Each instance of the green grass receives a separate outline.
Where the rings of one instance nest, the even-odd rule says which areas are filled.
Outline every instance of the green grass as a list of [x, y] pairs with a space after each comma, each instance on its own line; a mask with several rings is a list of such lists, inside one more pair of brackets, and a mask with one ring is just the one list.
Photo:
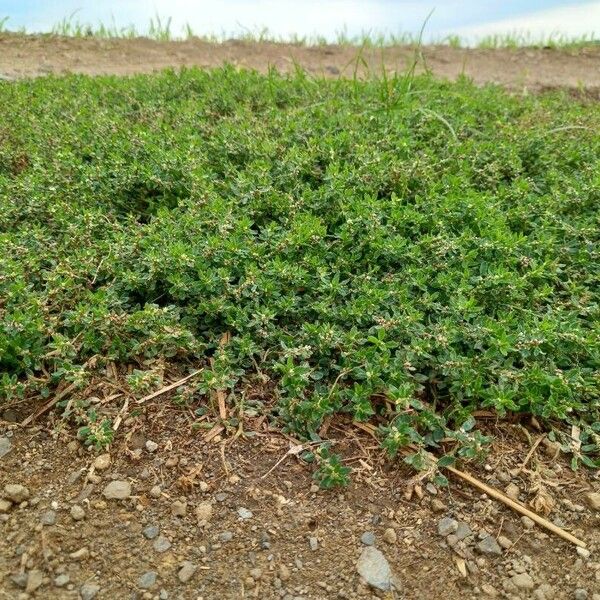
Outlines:
[[[207, 72], [193, 70], [127, 78], [70, 76], [0, 84], [0, 374], [0, 402], [51, 395], [59, 382], [73, 381], [79, 391], [111, 361], [134, 368], [127, 384], [133, 394], [157, 385], [156, 369], [167, 360], [205, 368], [191, 392], [177, 399], [203, 414], [210, 409], [211, 390], [224, 389], [240, 411], [267, 414], [274, 424], [313, 441], [325, 417], [338, 413], [377, 424], [383, 445], [393, 454], [408, 445], [418, 450], [407, 459], [417, 468], [429, 467], [426, 451], [468, 457], [477, 456], [486, 442], [471, 415], [480, 408], [506, 414], [531, 414], [560, 437], [576, 461], [593, 464], [598, 442], [600, 389], [600, 105], [559, 93], [521, 97], [492, 86], [478, 88], [464, 79], [451, 84], [409, 74], [366, 80], [314, 80], [301, 71], [290, 77], [225, 68]], [[334, 457], [321, 475], [328, 484], [346, 478]], [[571, 424], [581, 428], [581, 450], [569, 437]], [[225, 332], [233, 336], [226, 346], [219, 345]]]
[[[198, 39], [214, 43], [221, 43], [231, 39], [255, 43], [287, 43], [302, 46], [321, 46], [332, 44], [343, 46], [380, 48], [394, 46], [417, 46], [421, 44], [422, 34], [409, 32], [387, 33], [367, 31], [357, 35], [350, 35], [345, 28], [341, 29], [333, 41], [318, 35], [306, 36], [294, 35], [289, 37], [277, 35], [264, 28], [239, 28], [235, 31], [198, 35], [189, 24], [185, 24], [180, 31], [175, 31], [172, 26], [172, 18], [158, 15], [151, 19], [148, 28], [140, 30], [133, 25], [119, 26], [114, 22], [94, 24], [79, 21], [76, 16], [77, 10], [54, 25], [49, 32], [40, 32], [60, 36], [81, 38], [88, 37], [107, 39], [131, 39], [139, 37], [145, 37], [159, 41], [170, 41]], [[429, 40], [429, 44], [444, 45], [456, 48], [464, 48], [470, 46], [486, 49], [546, 48], [569, 50], [574, 50], [597, 45], [600, 41], [596, 35], [592, 34], [573, 36], [557, 33], [541, 36], [537, 36], [524, 32], [512, 32], [481, 37], [473, 44], [457, 35], [440, 36]], [[0, 33], [12, 31], [8, 26], [9, 17], [0, 18]], [[23, 34], [27, 32], [22, 27], [17, 32]]]

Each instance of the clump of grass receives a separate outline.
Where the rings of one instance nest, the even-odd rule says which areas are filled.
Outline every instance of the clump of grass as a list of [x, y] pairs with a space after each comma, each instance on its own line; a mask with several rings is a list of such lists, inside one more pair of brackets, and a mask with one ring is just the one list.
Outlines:
[[[75, 76], [0, 84], [0, 392], [3, 397], [47, 395], [64, 379], [85, 387], [86, 377], [109, 362], [132, 365], [131, 385], [146, 382], [142, 372], [156, 361], [190, 361], [204, 369], [197, 393], [226, 390], [235, 396], [250, 387], [272, 390], [270, 401], [260, 405], [274, 423], [307, 440], [316, 440], [325, 417], [338, 414], [375, 424], [391, 455], [411, 446], [410, 465], [430, 469], [429, 451], [461, 457], [477, 457], [486, 442], [472, 415], [483, 408], [499, 414], [532, 414], [559, 433], [577, 424], [581, 444], [564, 443], [576, 460], [594, 466], [600, 428], [600, 230], [597, 206], [600, 199], [600, 115], [596, 106], [559, 94], [518, 98], [492, 86], [478, 88], [465, 80], [449, 84], [411, 73], [378, 79], [316, 80], [299, 70], [291, 77], [226, 68], [207, 72], [193, 70], [127, 78]], [[345, 480], [347, 472], [326, 453], [319, 472], [324, 486]], [[89, 418], [84, 433], [94, 443], [107, 432], [102, 420]], [[219, 344], [225, 332], [232, 334], [228, 345]]]

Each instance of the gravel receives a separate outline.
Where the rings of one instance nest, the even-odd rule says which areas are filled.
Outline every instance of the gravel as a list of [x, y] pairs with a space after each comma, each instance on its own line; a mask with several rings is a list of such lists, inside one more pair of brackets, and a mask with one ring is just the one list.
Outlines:
[[51, 526], [56, 523], [57, 515], [56, 511], [52, 510], [53, 509], [49, 509], [42, 512], [40, 516], [40, 520], [41, 524], [47, 526]]
[[147, 440], [145, 444], [146, 450], [150, 453], [155, 453], [158, 448], [159, 447], [157, 443], [151, 440]]
[[187, 503], [179, 500], [172, 502], [171, 509], [171, 514], [176, 517], [184, 517], [187, 513]]
[[73, 519], [73, 520], [78, 521], [83, 520], [85, 517], [85, 510], [79, 505], [73, 505], [71, 509], [70, 514]]
[[106, 470], [110, 466], [111, 458], [110, 454], [106, 453], [98, 456], [94, 461], [93, 465], [95, 470], [102, 471]]
[[193, 563], [189, 561], [185, 561], [182, 565], [178, 573], [178, 578], [181, 583], [186, 583], [193, 577], [197, 570], [197, 567]]
[[142, 531], [143, 534], [145, 538], [150, 540], [154, 539], [158, 536], [160, 529], [158, 525], [150, 524], [145, 527]]
[[4, 492], [3, 494], [4, 498], [11, 501], [15, 503], [20, 503], [30, 498], [30, 493], [28, 488], [20, 484], [6, 484], [4, 488]]
[[70, 581], [70, 576], [66, 574], [62, 574], [57, 576], [54, 580], [54, 585], [57, 587], [63, 587], [67, 585]]
[[491, 556], [496, 555], [501, 555], [503, 551], [493, 536], [488, 535], [481, 540], [476, 546], [478, 551], [482, 554]]
[[444, 537], [457, 532], [458, 528], [458, 522], [454, 519], [446, 517], [439, 521], [438, 526], [438, 534]]
[[153, 546], [154, 550], [159, 553], [162, 553], [171, 548], [171, 543], [165, 536], [161, 535], [154, 541]]
[[154, 571], [148, 571], [141, 575], [138, 580], [138, 587], [145, 589], [149, 589], [153, 587], [156, 583], [157, 577], [157, 573]]
[[225, 543], [230, 542], [233, 538], [233, 533], [229, 531], [226, 531], [219, 534], [219, 541]]
[[356, 565], [356, 569], [361, 577], [371, 586], [382, 591], [388, 591], [399, 588], [398, 580], [394, 576], [387, 560], [383, 554], [377, 549], [371, 546], [367, 546], [363, 550]]
[[253, 513], [248, 509], [243, 507], [239, 507], [237, 511], [239, 517], [243, 520], [247, 520], [252, 518], [253, 517]]
[[363, 533], [361, 537], [361, 543], [365, 545], [366, 546], [373, 546], [375, 543], [375, 535], [372, 531], [368, 531], [364, 533]]
[[97, 584], [87, 583], [81, 586], [80, 591], [81, 600], [92, 600], [96, 597], [100, 590], [100, 588]]
[[512, 576], [510, 580], [512, 584], [516, 587], [521, 590], [532, 590], [534, 587], [534, 582], [531, 576], [527, 573], [519, 573]]
[[383, 540], [387, 543], [391, 545], [393, 545], [397, 543], [397, 535], [396, 531], [392, 528], [387, 528], [384, 532], [383, 536]]
[[308, 539], [310, 550], [314, 551], [318, 550], [319, 543], [317, 538], [311, 535]]

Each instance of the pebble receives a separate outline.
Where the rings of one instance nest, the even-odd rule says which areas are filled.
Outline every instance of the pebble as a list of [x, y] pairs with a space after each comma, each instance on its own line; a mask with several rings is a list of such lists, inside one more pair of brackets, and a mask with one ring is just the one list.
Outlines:
[[195, 511], [197, 519], [198, 519], [199, 523], [207, 523], [212, 518], [213, 510], [212, 504], [209, 502], [202, 502], [197, 506]]
[[589, 550], [585, 548], [579, 547], [577, 547], [576, 551], [578, 555], [582, 558], [587, 559], [589, 559], [591, 554]]
[[291, 576], [291, 574], [289, 568], [285, 565], [280, 563], [279, 568], [279, 578], [283, 581], [287, 581]]
[[100, 590], [100, 588], [97, 584], [87, 583], [81, 586], [80, 591], [81, 600], [93, 600], [97, 595]]
[[477, 545], [477, 550], [481, 553], [487, 555], [502, 555], [502, 550], [496, 541], [494, 537], [488, 535], [481, 540]]
[[83, 547], [78, 550], [69, 554], [69, 557], [74, 560], [83, 560], [90, 556], [89, 555], [89, 550], [87, 547]]
[[154, 539], [158, 536], [159, 532], [159, 526], [151, 524], [145, 527], [142, 531], [143, 535], [145, 538], [150, 540]]
[[510, 498], [514, 500], [518, 500], [519, 499], [520, 491], [519, 487], [515, 484], [514, 483], [510, 483], [506, 486], [505, 490], [505, 494]]
[[590, 508], [596, 511], [600, 511], [600, 492], [590, 492], [585, 495], [585, 499], [588, 504]]
[[4, 457], [11, 450], [12, 444], [10, 438], [6, 437], [0, 437], [0, 458]]
[[433, 498], [431, 502], [431, 507], [433, 511], [438, 513], [443, 512], [447, 509], [447, 506], [440, 499], [436, 498]]
[[582, 588], [579, 588], [575, 590], [574, 595], [574, 599], [577, 600], [587, 600], [588, 598], [588, 593], [586, 589]]
[[215, 494], [215, 500], [218, 502], [224, 502], [227, 498], [227, 494], [223, 492], [222, 492]]
[[429, 483], [427, 483], [425, 487], [427, 492], [432, 495], [434, 495], [434, 496], [438, 494], [438, 491], [434, 484], [433, 485], [430, 481]]
[[70, 581], [70, 579], [69, 575], [65, 574], [60, 574], [62, 575], [58, 575], [54, 580], [54, 583], [56, 587], [63, 587], [67, 585]]
[[50, 509], [43, 512], [40, 516], [40, 521], [42, 525], [51, 526], [56, 523], [57, 514], [54, 510]]
[[397, 543], [397, 535], [396, 531], [392, 528], [387, 528], [384, 532], [383, 536], [383, 540], [387, 543], [391, 545], [393, 545]]
[[155, 453], [158, 448], [159, 447], [157, 443], [151, 440], [147, 440], [145, 444], [146, 450], [150, 453]]
[[308, 538], [309, 546], [312, 551], [316, 551], [317, 550], [319, 545], [318, 540], [316, 537], [312, 536]]
[[490, 597], [495, 597], [499, 596], [497, 591], [494, 587], [489, 584], [485, 583], [481, 585], [481, 591], [486, 595]]
[[522, 516], [524, 517], [521, 517], [521, 521], [526, 530], [530, 530], [534, 528], [535, 524], [533, 520], [526, 516]]
[[457, 532], [458, 528], [458, 522], [454, 519], [446, 517], [439, 521], [438, 526], [438, 534], [444, 537]]
[[527, 573], [520, 573], [512, 576], [510, 580], [513, 585], [519, 589], [524, 590], [532, 590], [534, 587], [534, 582], [531, 576]]
[[184, 517], [187, 513], [187, 503], [177, 500], [172, 503], [171, 508], [171, 512], [173, 516], [178, 517]]
[[11, 501], [15, 503], [20, 503], [30, 498], [30, 493], [28, 488], [20, 484], [6, 484], [4, 488], [4, 498]]
[[473, 531], [467, 523], [463, 522], [459, 522], [455, 535], [458, 541], [463, 540], [473, 535]]
[[389, 564], [384, 555], [379, 550], [372, 546], [368, 546], [363, 549], [356, 565], [356, 569], [360, 576], [365, 580], [367, 584], [377, 589], [384, 591], [388, 591], [399, 588], [399, 582], [393, 574]]
[[129, 482], [119, 480], [115, 480], [106, 485], [102, 493], [106, 499], [125, 499], [131, 497], [131, 486]]
[[226, 543], [226, 542], [230, 542], [233, 538], [233, 533], [229, 531], [227, 531], [220, 533], [218, 537], [220, 541]]
[[79, 505], [73, 505], [70, 512], [71, 517], [76, 521], [79, 521], [85, 518], [85, 512], [83, 508]]
[[0, 514], [3, 514], [8, 512], [12, 506], [13, 503], [9, 500], [4, 499], [0, 499]]
[[93, 465], [95, 470], [102, 471], [106, 470], [110, 466], [111, 462], [111, 458], [110, 454], [106, 453], [100, 455], [95, 458]]
[[193, 577], [197, 570], [197, 567], [193, 563], [189, 561], [185, 561], [182, 565], [178, 573], [178, 578], [181, 583], [186, 583]]
[[25, 589], [26, 593], [32, 593], [36, 590], [42, 585], [43, 581], [43, 574], [40, 570], [36, 569], [32, 569], [27, 576], [27, 581]]
[[165, 536], [161, 535], [153, 542], [153, 547], [156, 552], [162, 553], [168, 550], [171, 546], [171, 543]]
[[361, 543], [365, 545], [366, 546], [373, 546], [375, 543], [375, 536], [373, 532], [369, 531], [366, 532], [361, 535]]
[[157, 499], [161, 497], [162, 493], [161, 487], [157, 485], [155, 485], [150, 489], [149, 493], [151, 497]]
[[246, 509], [248, 508], [240, 507], [237, 511], [239, 517], [243, 520], [247, 520], [252, 518], [253, 514], [250, 510]]
[[149, 589], [153, 587], [156, 583], [157, 577], [157, 573], [154, 571], [148, 571], [141, 575], [138, 580], [138, 587], [145, 589]]
[[504, 536], [499, 536], [498, 539], [498, 544], [504, 549], [509, 549], [512, 545], [512, 541], [506, 537]]

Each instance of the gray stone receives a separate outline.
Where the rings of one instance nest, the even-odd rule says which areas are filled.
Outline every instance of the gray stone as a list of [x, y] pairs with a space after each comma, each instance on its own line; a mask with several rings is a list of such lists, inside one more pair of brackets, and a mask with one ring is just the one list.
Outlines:
[[42, 585], [43, 581], [43, 572], [37, 569], [32, 569], [27, 576], [27, 581], [25, 589], [27, 593], [32, 593], [36, 590]]
[[149, 589], [153, 587], [156, 583], [157, 577], [157, 573], [153, 571], [148, 571], [141, 575], [138, 580], [138, 587], [145, 589]]
[[512, 541], [506, 537], [504, 536], [499, 536], [498, 538], [498, 542], [500, 546], [504, 549], [509, 549], [512, 545]]
[[516, 587], [521, 590], [532, 590], [534, 587], [534, 582], [531, 576], [527, 573], [520, 573], [512, 576], [510, 580], [512, 584]]
[[220, 541], [224, 543], [229, 542], [233, 539], [233, 533], [229, 531], [225, 531], [225, 532], [220, 533], [218, 537]]
[[97, 595], [100, 590], [100, 588], [97, 584], [87, 583], [81, 586], [80, 591], [81, 600], [93, 600]]
[[115, 480], [106, 485], [103, 491], [103, 494], [106, 499], [125, 499], [131, 497], [131, 486], [129, 482], [125, 481]]
[[155, 453], [158, 448], [158, 444], [155, 442], [151, 440], [147, 440], [145, 444], [146, 450], [150, 453]]
[[79, 505], [73, 505], [71, 509], [70, 514], [73, 519], [73, 520], [78, 521], [83, 520], [85, 517], [85, 512], [83, 508]]
[[51, 526], [55, 524], [56, 522], [57, 515], [55, 511], [50, 509], [41, 513], [40, 517], [40, 521], [42, 525]]
[[215, 500], [218, 502], [224, 502], [227, 498], [227, 494], [223, 492], [222, 492], [215, 494]]
[[316, 551], [317, 550], [319, 545], [318, 540], [316, 537], [312, 536], [308, 538], [309, 546], [312, 551]]
[[150, 489], [149, 493], [152, 498], [158, 499], [161, 497], [162, 493], [161, 487], [157, 485], [155, 485]]
[[159, 595], [159, 600], [168, 600], [169, 596], [169, 594], [167, 590], [163, 589], [161, 589]]
[[237, 511], [239, 517], [243, 520], [247, 520], [252, 518], [253, 514], [250, 510], [246, 509], [248, 508], [240, 507]]
[[189, 561], [185, 561], [182, 565], [178, 573], [178, 577], [181, 583], [186, 583], [193, 577], [197, 570], [197, 567], [193, 563]]
[[159, 532], [159, 526], [151, 524], [147, 526], [142, 530], [144, 537], [150, 540], [154, 539], [158, 536]]
[[12, 445], [10, 438], [6, 437], [0, 437], [0, 458], [4, 457], [9, 452], [10, 452]]
[[24, 486], [20, 484], [6, 484], [4, 488], [4, 497], [9, 500], [15, 503], [20, 503], [26, 500], [30, 497], [30, 493], [28, 489]]
[[468, 524], [464, 522], [459, 522], [457, 529], [455, 534], [458, 540], [463, 540], [473, 535], [473, 532]]
[[14, 584], [18, 587], [23, 589], [26, 587], [27, 583], [27, 579], [28, 577], [26, 573], [17, 573], [12, 575], [11, 574], [11, 579]]
[[445, 517], [439, 521], [438, 526], [438, 534], [445, 537], [445, 536], [456, 533], [458, 529], [458, 522], [454, 519], [447, 517]]
[[477, 545], [477, 549], [481, 554], [488, 555], [502, 555], [502, 549], [496, 541], [494, 537], [488, 535], [481, 540]]
[[588, 593], [586, 589], [582, 588], [579, 588], [575, 590], [574, 595], [574, 599], [577, 600], [587, 600], [588, 598]]
[[69, 575], [65, 574], [60, 574], [62, 575], [58, 575], [54, 580], [54, 583], [56, 587], [63, 587], [67, 585], [70, 581], [70, 579]]
[[388, 562], [385, 557], [379, 550], [372, 546], [366, 546], [363, 550], [358, 560], [356, 567], [359, 574], [365, 581], [369, 585], [377, 589], [384, 591], [389, 591], [393, 589], [399, 589], [399, 583], [392, 571]]
[[153, 542], [153, 547], [156, 552], [162, 553], [168, 550], [171, 546], [171, 543], [165, 536], [161, 535]]
[[373, 546], [375, 543], [375, 536], [373, 532], [370, 531], [364, 532], [361, 537], [361, 542], [366, 546]]

